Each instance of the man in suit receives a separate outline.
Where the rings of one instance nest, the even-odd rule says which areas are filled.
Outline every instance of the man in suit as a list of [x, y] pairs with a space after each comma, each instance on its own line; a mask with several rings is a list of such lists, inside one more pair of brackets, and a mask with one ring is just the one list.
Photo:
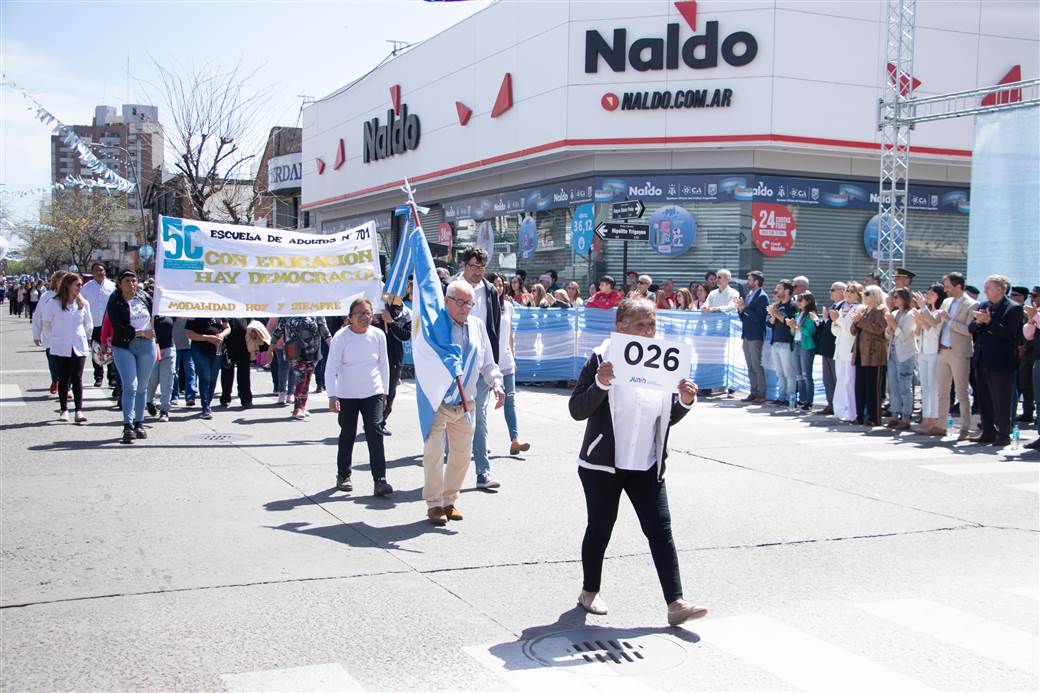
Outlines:
[[766, 382], [762, 356], [769, 299], [763, 290], [764, 276], [761, 271], [752, 271], [747, 276], [749, 293], [746, 302], [738, 296], [734, 301], [742, 324], [742, 339], [743, 351], [746, 362], [750, 384], [750, 394], [741, 401], [750, 403], [761, 404], [766, 402]]
[[1014, 376], [1018, 368], [1018, 346], [1022, 337], [1023, 315], [1022, 305], [1010, 300], [1007, 294], [1011, 283], [1001, 275], [991, 275], [986, 280], [983, 289], [987, 299], [972, 312], [974, 319], [970, 326], [971, 333], [978, 336], [978, 350], [976, 379], [981, 423], [981, 433], [978, 437], [972, 438], [972, 442], [1005, 446], [1010, 444], [1011, 424], [1011, 396]]
[[[821, 305], [820, 316], [821, 320], [815, 335], [816, 352], [821, 358], [822, 373], [826, 396], [827, 405], [820, 413], [824, 415], [834, 415], [833, 401], [837, 378], [834, 358], [836, 343], [836, 338], [832, 329], [833, 321], [829, 310], [824, 310]], [[831, 309], [840, 312], [845, 303], [844, 294], [847, 287], [844, 282], [836, 282], [831, 285], [830, 290]]]
[[[495, 366], [499, 361], [501, 306], [496, 288], [484, 277], [488, 258], [487, 252], [474, 244], [466, 248], [461, 255], [462, 272], [453, 279], [466, 282], [473, 289], [473, 298], [472, 315], [482, 322], [489, 340]], [[476, 398], [476, 419], [473, 440], [473, 456], [477, 477], [477, 488], [487, 490], [498, 488], [501, 484], [490, 477], [490, 465], [487, 448], [487, 403], [492, 389], [484, 379], [477, 383]]]
[[[957, 399], [960, 404], [960, 427], [959, 440], [967, 440], [971, 430], [971, 418], [968, 387], [973, 349], [972, 335], [969, 326], [977, 303], [966, 294], [964, 276], [958, 272], [952, 272], [943, 277], [943, 285], [948, 297], [944, 301], [938, 314], [942, 327], [940, 335], [936, 378], [939, 396], [938, 411], [941, 419], [950, 409], [950, 399], [951, 381], [955, 387]], [[930, 435], [942, 436], [948, 433], [942, 424], [931, 431]]]

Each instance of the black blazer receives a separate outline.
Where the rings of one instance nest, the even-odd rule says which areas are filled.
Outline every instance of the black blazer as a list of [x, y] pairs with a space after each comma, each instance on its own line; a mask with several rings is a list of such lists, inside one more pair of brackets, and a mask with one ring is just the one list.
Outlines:
[[[817, 327], [814, 337], [815, 345], [815, 353], [824, 358], [833, 358], [835, 353], [836, 345], [836, 338], [832, 330], [832, 323], [828, 310], [822, 310], [820, 316], [821, 320]], [[830, 307], [836, 310], [840, 310], [846, 302], [843, 300], [835, 303]]]
[[1017, 348], [1022, 338], [1023, 312], [1021, 305], [1005, 297], [999, 303], [993, 304], [988, 301], [981, 303], [975, 310], [990, 312], [990, 322], [984, 324], [972, 321], [969, 328], [975, 339], [975, 355], [976, 362], [995, 372], [1012, 372], [1018, 368], [1018, 358]]
[[753, 301], [745, 306], [744, 310], [737, 313], [742, 323], [742, 339], [764, 341], [767, 319], [767, 308], [770, 299], [764, 290], [759, 290]]
[[[589, 464], [601, 467], [605, 472], [612, 473], [615, 467], [615, 454], [613, 425], [607, 390], [602, 389], [595, 381], [597, 371], [604, 358], [599, 354], [593, 353], [585, 365], [569, 400], [569, 412], [575, 420], [588, 420], [578, 459]], [[683, 418], [690, 411], [680, 403], [677, 395], [673, 394], [669, 428]], [[668, 436], [666, 432], [662, 457], [657, 464], [659, 480], [663, 478], [667, 456]]]
[[[106, 309], [112, 331], [112, 346], [127, 349], [134, 338], [135, 332], [130, 323], [130, 311], [129, 304], [123, 297], [121, 291], [117, 288], [110, 296]], [[134, 297], [143, 301], [150, 313], [152, 305], [150, 297], [144, 292], [139, 290]]]

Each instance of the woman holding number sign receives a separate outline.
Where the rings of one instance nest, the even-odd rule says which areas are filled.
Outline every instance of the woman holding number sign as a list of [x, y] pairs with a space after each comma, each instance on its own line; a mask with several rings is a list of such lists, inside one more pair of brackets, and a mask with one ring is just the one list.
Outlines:
[[[643, 533], [647, 537], [666, 603], [668, 623], [673, 626], [705, 615], [708, 611], [683, 600], [677, 555], [671, 532], [670, 514], [664, 480], [669, 427], [683, 418], [696, 401], [697, 387], [689, 378], [682, 378], [676, 394], [615, 381], [613, 364], [607, 358], [611, 344], [609, 339], [593, 351], [568, 402], [573, 419], [588, 421], [577, 465], [587, 504], [587, 525], [582, 545], [583, 586], [577, 602], [591, 614], [607, 614], [607, 607], [599, 595], [603, 560], [616, 518], [622, 491], [628, 496], [638, 516]], [[656, 308], [652, 301], [642, 298], [627, 298], [618, 305], [615, 328], [618, 333], [653, 339], [656, 334]], [[665, 351], [660, 363], [665, 369], [675, 356]], [[623, 413], [625, 425], [615, 429], [614, 420]], [[639, 350], [630, 345], [625, 348], [642, 354], [642, 345], [637, 342]]]

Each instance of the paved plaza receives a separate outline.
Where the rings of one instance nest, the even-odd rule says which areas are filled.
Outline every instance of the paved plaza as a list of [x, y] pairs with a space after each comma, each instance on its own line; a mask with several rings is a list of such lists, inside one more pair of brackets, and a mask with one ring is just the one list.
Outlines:
[[310, 421], [291, 421], [290, 408], [277, 406], [266, 371], [253, 372], [256, 407], [217, 409], [211, 422], [198, 419], [199, 409], [174, 409], [169, 423], [150, 423], [148, 440], [119, 445], [120, 423], [106, 390], [86, 386], [88, 426], [58, 423], [41, 350], [32, 346], [28, 322], [8, 315], [0, 316], [0, 427], [2, 551], [0, 688], [4, 690], [912, 690], [1038, 690], [1038, 454], [838, 425], [833, 420], [741, 405], [731, 399], [705, 399], [672, 432], [667, 482], [686, 598], [710, 608], [707, 618], [670, 629], [649, 552], [630, 505], [624, 500], [603, 573], [608, 616], [588, 616], [574, 605], [581, 585], [580, 549], [585, 509], [575, 463], [584, 423], [569, 418], [566, 390], [524, 386], [518, 394], [521, 437], [533, 444], [529, 453], [510, 457], [503, 417], [491, 414], [492, 474], [503, 483], [499, 493], [477, 492], [472, 468], [458, 506], [466, 519], [438, 529], [425, 520], [418, 425], [410, 380], [401, 389], [386, 442], [391, 497], [374, 498], [364, 442], [355, 447], [354, 493], [334, 492], [337, 425], [324, 394], [312, 396]]

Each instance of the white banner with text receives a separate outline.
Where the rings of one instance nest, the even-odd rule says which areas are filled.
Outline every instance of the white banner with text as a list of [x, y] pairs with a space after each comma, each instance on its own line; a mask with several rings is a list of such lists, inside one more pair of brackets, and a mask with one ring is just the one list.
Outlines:
[[326, 236], [283, 230], [225, 224], [160, 216], [157, 227], [154, 314], [170, 316], [241, 317], [267, 316], [346, 315], [352, 300], [363, 297], [372, 301], [377, 312], [382, 310], [382, 288], [375, 226], [372, 222]]

